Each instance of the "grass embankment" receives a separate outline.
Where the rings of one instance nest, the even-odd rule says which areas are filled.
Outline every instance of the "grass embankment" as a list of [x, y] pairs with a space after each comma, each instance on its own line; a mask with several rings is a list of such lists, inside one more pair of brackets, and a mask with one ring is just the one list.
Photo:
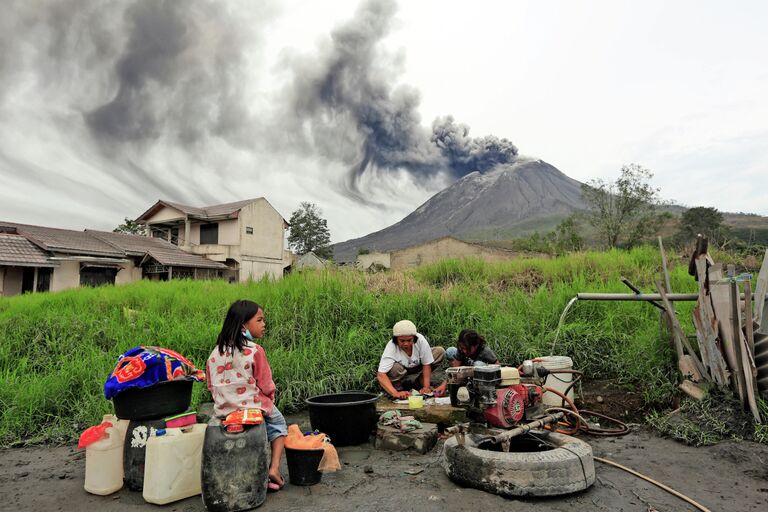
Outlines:
[[[86, 426], [94, 424], [112, 405], [103, 398], [102, 386], [121, 353], [140, 344], [161, 345], [178, 351], [202, 367], [213, 346], [228, 305], [238, 298], [248, 298], [265, 305], [268, 333], [263, 343], [277, 383], [280, 407], [288, 411], [301, 407], [303, 399], [314, 394], [346, 389], [375, 388], [375, 366], [396, 320], [411, 318], [434, 345], [451, 346], [461, 328], [472, 327], [484, 334], [503, 361], [517, 363], [528, 357], [551, 354], [557, 323], [565, 305], [578, 292], [627, 292], [619, 277], [625, 276], [644, 290], [651, 291], [659, 274], [659, 254], [655, 248], [641, 248], [630, 251], [592, 252], [550, 260], [536, 259], [490, 264], [472, 260], [447, 261], [404, 274], [394, 273], [367, 275], [351, 271], [301, 273], [279, 281], [233, 285], [218, 281], [137, 282], [130, 285], [0, 298], [0, 445], [22, 440], [65, 441], [77, 435]], [[570, 310], [553, 353], [570, 356], [588, 378], [610, 378], [642, 389], [648, 403], [667, 399], [674, 390], [676, 376], [668, 343], [661, 339], [658, 311], [646, 304], [633, 302], [577, 302]], [[695, 291], [696, 284], [686, 273], [686, 264], [672, 264], [672, 286], [675, 292]], [[210, 399], [204, 385], [196, 385], [192, 404]], [[679, 304], [680, 316], [690, 330], [690, 305]]]

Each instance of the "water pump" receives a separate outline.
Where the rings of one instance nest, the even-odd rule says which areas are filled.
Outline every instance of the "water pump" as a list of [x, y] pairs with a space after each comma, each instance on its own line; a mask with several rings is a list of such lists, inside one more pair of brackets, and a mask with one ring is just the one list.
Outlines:
[[541, 400], [544, 390], [540, 385], [529, 383], [521, 383], [520, 374], [516, 368], [491, 365], [474, 367], [466, 366], [454, 367], [447, 369], [448, 388], [452, 406], [467, 408], [467, 417], [477, 422], [486, 423], [491, 427], [508, 428], [514, 427], [522, 421], [529, 421], [545, 415]]

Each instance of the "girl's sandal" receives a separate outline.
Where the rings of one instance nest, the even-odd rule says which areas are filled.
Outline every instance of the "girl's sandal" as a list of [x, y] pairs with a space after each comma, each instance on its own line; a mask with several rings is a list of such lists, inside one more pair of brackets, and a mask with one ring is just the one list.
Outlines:
[[268, 484], [268, 491], [270, 491], [275, 492], [280, 490], [281, 488], [281, 486], [275, 482], [271, 481], [269, 481]]

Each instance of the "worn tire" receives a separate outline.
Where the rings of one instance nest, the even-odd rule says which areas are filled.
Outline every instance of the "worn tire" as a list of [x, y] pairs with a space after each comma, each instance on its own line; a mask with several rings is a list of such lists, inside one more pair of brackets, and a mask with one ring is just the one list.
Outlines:
[[507, 497], [532, 496], [549, 496], [566, 494], [586, 489], [594, 483], [595, 479], [593, 456], [591, 446], [585, 442], [570, 436], [544, 431], [533, 431], [536, 435], [558, 447], [550, 450], [537, 452], [499, 452], [476, 448], [478, 439], [466, 434], [464, 445], [459, 445], [455, 436], [445, 442], [441, 463], [450, 479], [457, 483]]

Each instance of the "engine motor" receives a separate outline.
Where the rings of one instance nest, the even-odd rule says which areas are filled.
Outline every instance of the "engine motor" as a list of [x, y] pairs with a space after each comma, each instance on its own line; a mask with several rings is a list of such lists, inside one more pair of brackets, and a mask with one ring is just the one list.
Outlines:
[[541, 398], [544, 391], [538, 384], [521, 383], [519, 372], [514, 368], [496, 365], [473, 367], [466, 366], [449, 368], [447, 372], [448, 378], [448, 387], [452, 405], [466, 408], [468, 417], [479, 422], [487, 422], [491, 427], [509, 428], [524, 420], [532, 420], [544, 414]]

